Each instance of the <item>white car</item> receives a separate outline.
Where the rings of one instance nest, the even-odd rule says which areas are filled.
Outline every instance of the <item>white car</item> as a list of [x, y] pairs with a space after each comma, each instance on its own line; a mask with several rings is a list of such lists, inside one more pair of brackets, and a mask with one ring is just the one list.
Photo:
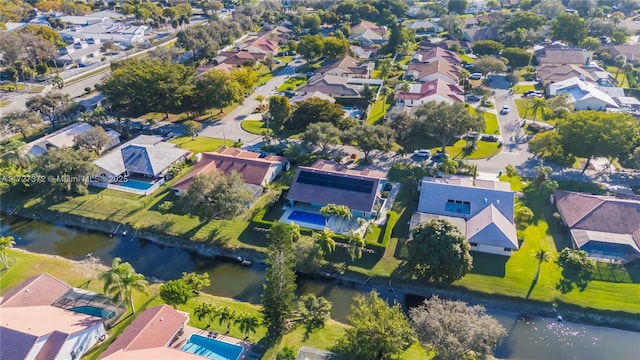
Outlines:
[[509, 107], [505, 105], [506, 106], [503, 106], [501, 110], [501, 114], [508, 114], [510, 109], [509, 108]]
[[468, 79], [473, 80], [480, 80], [482, 77], [482, 73], [473, 73], [469, 75]]
[[415, 150], [414, 153], [417, 156], [423, 157], [427, 157], [431, 156], [431, 154], [430, 150], [426, 149], [418, 149], [420, 150]]

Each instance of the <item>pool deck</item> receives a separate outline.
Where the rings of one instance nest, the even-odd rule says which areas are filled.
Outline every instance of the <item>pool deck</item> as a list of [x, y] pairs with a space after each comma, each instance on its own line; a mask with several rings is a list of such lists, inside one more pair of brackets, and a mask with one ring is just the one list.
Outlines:
[[298, 204], [292, 208], [286, 204], [283, 209], [285, 210], [283, 214], [278, 221], [282, 223], [288, 224], [292, 222], [301, 227], [321, 231], [326, 227], [334, 233], [345, 234], [353, 230], [354, 231], [364, 233], [364, 227], [359, 225], [356, 218], [347, 223], [339, 222], [332, 217], [328, 218], [325, 225], [320, 225], [313, 223], [309, 223], [297, 220], [293, 221], [288, 218], [293, 211], [299, 211], [316, 214], [319, 214], [318, 209], [304, 204]]
[[[213, 339], [223, 342], [232, 344], [237, 345], [243, 347], [243, 350], [238, 359], [243, 360], [248, 360], [255, 359], [255, 357], [250, 355], [252, 352], [253, 345], [246, 341], [218, 333]], [[193, 334], [201, 336], [207, 338], [211, 331], [197, 328], [187, 325], [185, 325], [183, 335], [173, 341], [169, 346], [170, 347], [176, 349], [181, 350], [182, 347], [190, 337]]]

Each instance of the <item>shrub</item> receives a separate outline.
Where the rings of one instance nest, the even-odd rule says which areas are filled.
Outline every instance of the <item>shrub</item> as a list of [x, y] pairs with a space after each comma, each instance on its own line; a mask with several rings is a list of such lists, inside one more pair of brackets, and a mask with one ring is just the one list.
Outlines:
[[530, 224], [534, 217], [534, 215], [531, 209], [525, 206], [520, 206], [522, 207], [517, 208], [515, 212], [515, 217], [516, 223], [517, 223], [522, 226], [525, 226]]
[[397, 212], [393, 211], [388, 211], [387, 214], [387, 220], [383, 236], [382, 245], [385, 249], [388, 244], [391, 238], [392, 231], [396, 224], [399, 218], [399, 214]]
[[562, 266], [568, 268], [579, 271], [586, 271], [592, 269], [595, 265], [595, 260], [589, 259], [587, 251], [576, 249], [564, 248], [559, 254], [557, 262]]

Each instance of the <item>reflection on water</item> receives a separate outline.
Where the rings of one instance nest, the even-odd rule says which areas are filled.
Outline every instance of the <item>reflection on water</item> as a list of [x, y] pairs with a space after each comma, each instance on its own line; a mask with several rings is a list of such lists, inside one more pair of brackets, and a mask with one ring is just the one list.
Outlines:
[[[82, 259], [88, 254], [98, 257], [108, 265], [114, 257], [120, 257], [134, 266], [137, 271], [148, 276], [166, 280], [180, 277], [182, 272], [208, 272], [211, 278], [211, 286], [205, 292], [256, 304], [260, 302], [260, 295], [264, 281], [264, 266], [259, 264], [245, 268], [232, 261], [219, 258], [207, 258], [186, 250], [160, 246], [150, 242], [133, 240], [130, 235], [124, 238], [118, 234], [112, 237], [99, 233], [82, 231], [35, 221], [18, 219], [11, 217], [0, 222], [0, 233], [4, 235], [14, 235], [17, 246], [33, 252], [54, 254], [73, 259]], [[604, 359], [623, 360], [640, 358], [640, 334], [608, 328], [579, 325], [545, 318], [531, 318], [526, 321], [511, 313], [492, 313], [508, 331], [508, 336], [496, 351], [496, 356], [501, 358], [522, 359]], [[367, 294], [371, 289], [357, 286], [342, 286], [335, 282], [327, 282], [298, 278], [298, 295], [314, 293], [325, 297], [333, 303], [332, 318], [345, 322], [356, 294]], [[379, 294], [391, 303], [396, 299], [393, 292], [382, 289]], [[408, 296], [404, 304], [414, 306], [421, 302], [420, 298]]]

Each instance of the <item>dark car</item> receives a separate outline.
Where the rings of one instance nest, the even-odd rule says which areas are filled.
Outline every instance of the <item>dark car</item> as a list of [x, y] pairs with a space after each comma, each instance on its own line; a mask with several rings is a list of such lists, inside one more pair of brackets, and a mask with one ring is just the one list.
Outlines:
[[288, 90], [284, 91], [284, 93], [285, 96], [290, 98], [296, 95], [296, 92], [291, 90]]
[[467, 95], [467, 101], [476, 102], [481, 100], [482, 99], [478, 96], [474, 94], [469, 94], [471, 95]]
[[449, 157], [450, 155], [446, 153], [440, 152], [442, 151], [439, 151], [431, 157], [432, 161], [438, 162], [443, 160], [445, 158]]
[[483, 134], [480, 138], [481, 141], [492, 142], [498, 142], [500, 139], [500, 137], [495, 135]]

